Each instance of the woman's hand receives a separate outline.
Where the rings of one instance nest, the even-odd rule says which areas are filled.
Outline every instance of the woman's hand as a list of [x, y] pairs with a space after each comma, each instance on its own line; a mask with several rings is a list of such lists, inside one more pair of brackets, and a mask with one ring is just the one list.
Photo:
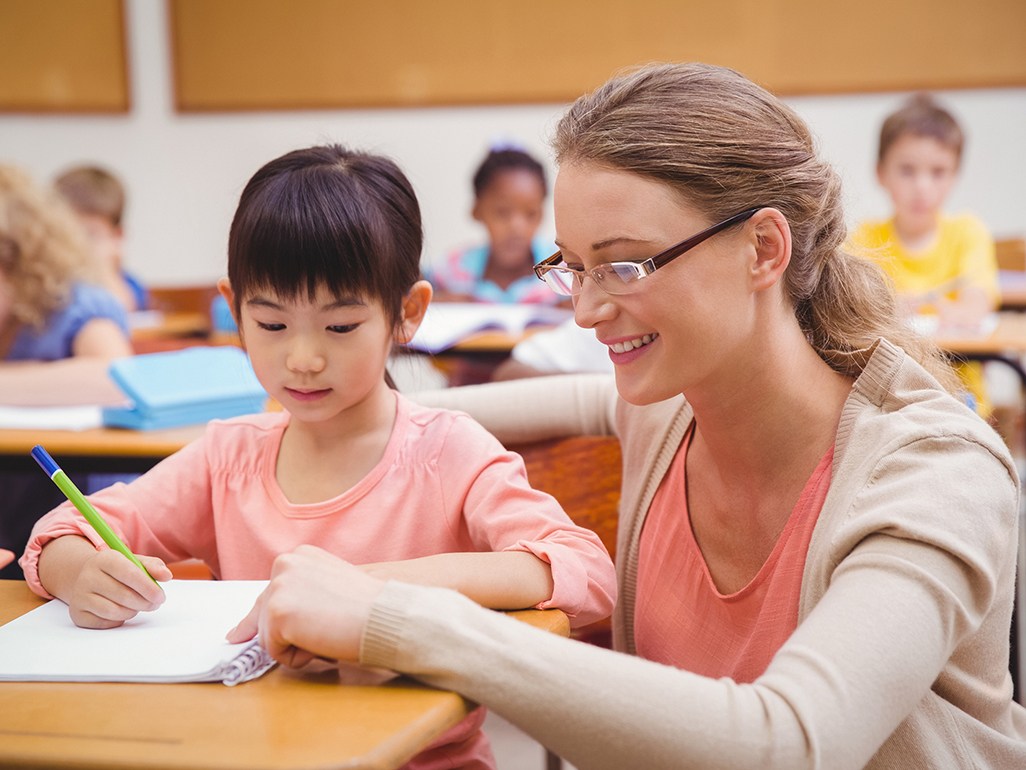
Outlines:
[[259, 635], [260, 643], [273, 658], [290, 667], [301, 667], [315, 657], [344, 661], [358, 661], [360, 641], [373, 604], [385, 583], [315, 546], [303, 545], [291, 553], [278, 556], [272, 568], [271, 581], [250, 612], [226, 637], [230, 643], [241, 643]]

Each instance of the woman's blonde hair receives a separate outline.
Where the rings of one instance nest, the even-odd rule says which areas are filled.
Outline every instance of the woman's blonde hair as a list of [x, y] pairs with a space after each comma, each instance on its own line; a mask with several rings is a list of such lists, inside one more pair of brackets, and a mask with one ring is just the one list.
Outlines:
[[614, 78], [591, 94], [579, 98], [559, 122], [553, 144], [559, 165], [587, 162], [609, 166], [667, 184], [715, 223], [756, 205], [780, 210], [789, 223], [793, 243], [791, 260], [784, 277], [784, 286], [799, 323], [812, 347], [836, 371], [855, 378], [863, 370], [872, 344], [882, 336], [903, 348], [952, 391], [958, 384], [942, 354], [932, 342], [914, 333], [898, 315], [894, 293], [876, 264], [843, 251], [846, 232], [839, 175], [819, 156], [807, 126], [789, 106], [731, 69], [695, 63], [650, 65]]
[[91, 259], [88, 245], [73, 213], [54, 192], [45, 190], [35, 183], [30, 176], [19, 168], [0, 164], [0, 276], [13, 290], [12, 314], [20, 324], [41, 326], [50, 313], [67, 302], [74, 281], [90, 278]]

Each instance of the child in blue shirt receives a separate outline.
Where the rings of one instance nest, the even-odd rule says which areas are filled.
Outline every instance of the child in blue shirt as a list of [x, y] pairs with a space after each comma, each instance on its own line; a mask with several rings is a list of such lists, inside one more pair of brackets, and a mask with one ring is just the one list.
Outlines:
[[558, 304], [564, 299], [540, 286], [533, 273], [533, 266], [551, 255], [556, 247], [549, 241], [534, 238], [542, 218], [547, 189], [544, 167], [523, 150], [504, 147], [491, 150], [474, 175], [475, 202], [471, 215], [487, 229], [489, 237], [487, 244], [454, 250], [439, 264], [429, 267], [425, 272], [435, 291], [435, 301]]

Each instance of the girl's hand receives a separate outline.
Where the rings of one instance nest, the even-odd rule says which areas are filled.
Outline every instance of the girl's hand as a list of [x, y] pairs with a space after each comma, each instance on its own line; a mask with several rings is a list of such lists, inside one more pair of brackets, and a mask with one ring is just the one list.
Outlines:
[[[154, 611], [165, 601], [165, 594], [146, 574], [119, 552], [107, 548], [98, 551], [82, 565], [68, 601], [71, 619], [78, 626], [88, 628], [110, 628], [119, 626], [142, 611]], [[173, 575], [161, 559], [147, 556], [138, 556], [147, 570], [156, 580], [170, 580]]]
[[0, 568], [4, 567], [11, 563], [15, 559], [15, 554], [8, 550], [4, 549], [0, 549]]
[[374, 602], [385, 585], [357, 568], [317, 547], [304, 544], [291, 553], [277, 557], [272, 568], [271, 581], [250, 612], [227, 636], [229, 643], [241, 643], [259, 635], [260, 643], [273, 658], [290, 667], [300, 667], [316, 657], [345, 661], [358, 661], [362, 634]]

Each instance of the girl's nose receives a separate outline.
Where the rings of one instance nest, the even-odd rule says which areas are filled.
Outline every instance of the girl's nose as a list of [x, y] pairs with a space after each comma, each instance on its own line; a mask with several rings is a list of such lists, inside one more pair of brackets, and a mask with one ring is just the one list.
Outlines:
[[288, 369], [298, 372], [310, 372], [314, 373], [322, 371], [326, 364], [326, 358], [315, 345], [306, 340], [296, 339], [289, 348], [286, 363]]

